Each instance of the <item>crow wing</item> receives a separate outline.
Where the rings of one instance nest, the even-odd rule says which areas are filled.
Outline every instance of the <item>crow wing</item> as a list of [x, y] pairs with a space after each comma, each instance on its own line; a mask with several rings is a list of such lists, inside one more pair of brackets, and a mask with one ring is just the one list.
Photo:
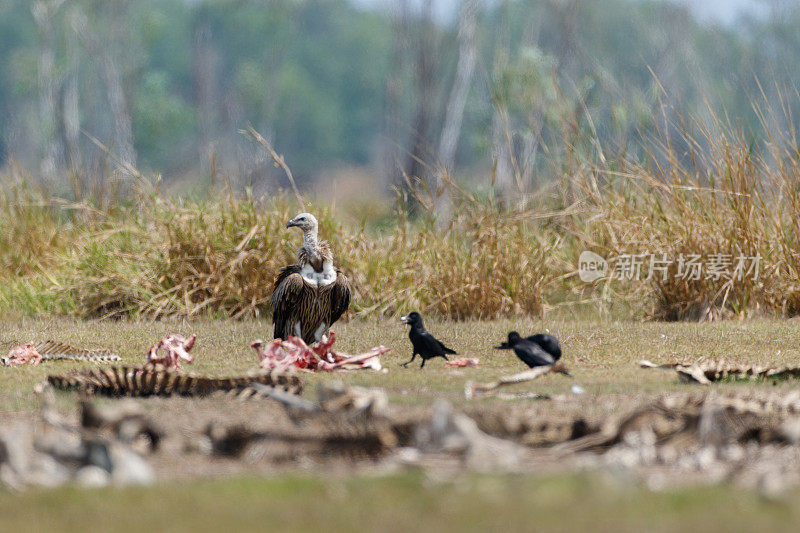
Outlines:
[[552, 335], [546, 334], [536, 334], [526, 338], [526, 340], [537, 344], [548, 353], [552, 356], [554, 360], [558, 360], [561, 356], [561, 348], [558, 339]]
[[539, 366], [546, 366], [554, 364], [556, 359], [536, 343], [526, 339], [516, 343], [513, 349], [519, 359], [531, 368]]
[[417, 353], [424, 356], [437, 356], [447, 354], [456, 354], [456, 352], [447, 347], [426, 330], [418, 331], [412, 330], [411, 340]]
[[300, 301], [304, 286], [304, 282], [300, 273], [302, 268], [298, 265], [291, 265], [282, 269], [276, 281], [274, 291], [270, 301], [273, 313], [274, 331], [274, 338], [285, 338], [290, 328], [289, 322], [291, 318], [292, 311], [296, 308]]
[[[548, 334], [535, 334], [522, 339], [524, 341], [531, 342], [536, 344], [546, 352], [552, 356], [554, 360], [560, 359], [562, 353], [561, 352], [560, 344], [557, 338]], [[499, 346], [493, 348], [503, 350], [512, 349], [512, 346], [507, 341], [503, 341]]]

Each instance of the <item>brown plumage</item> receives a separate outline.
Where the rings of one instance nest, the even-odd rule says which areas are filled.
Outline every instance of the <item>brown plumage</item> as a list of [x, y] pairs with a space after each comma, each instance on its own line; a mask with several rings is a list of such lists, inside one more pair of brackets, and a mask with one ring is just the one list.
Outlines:
[[316, 245], [316, 250], [310, 250], [306, 248], [304, 240], [304, 245], [298, 251], [298, 265], [303, 265], [310, 264], [316, 272], [322, 272], [324, 263], [326, 261], [333, 262], [333, 256], [329, 244], [325, 241], [318, 241]]
[[351, 293], [350, 281], [333, 264], [333, 255], [327, 242], [317, 240], [318, 224], [314, 215], [302, 213], [287, 223], [287, 227], [298, 227], [303, 231], [304, 241], [302, 246], [298, 251], [298, 264], [286, 267], [279, 273], [271, 300], [274, 326], [274, 337], [284, 339], [291, 335], [300, 337], [309, 344], [319, 341], [328, 330], [349, 308]]

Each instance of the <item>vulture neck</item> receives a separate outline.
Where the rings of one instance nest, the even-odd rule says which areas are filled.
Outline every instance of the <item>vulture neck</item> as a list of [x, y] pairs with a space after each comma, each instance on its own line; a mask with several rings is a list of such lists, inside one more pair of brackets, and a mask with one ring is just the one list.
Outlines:
[[302, 246], [298, 252], [298, 258], [300, 265], [304, 267], [309, 266], [317, 273], [323, 272], [326, 263], [330, 263], [329, 269], [332, 269], [332, 255], [329, 247], [326, 242], [318, 240], [317, 231], [313, 229], [304, 232], [304, 241]]
[[316, 230], [309, 230], [304, 232], [304, 241], [302, 246], [298, 252], [298, 262], [301, 268], [300, 274], [307, 283], [315, 287], [323, 287], [331, 284], [336, 281], [338, 276], [333, 265], [333, 257], [329, 246], [327, 242], [318, 240]]
[[304, 239], [303, 243], [303, 247], [310, 253], [317, 251], [319, 242], [318, 239], [318, 231], [315, 229], [304, 230], [303, 235]]

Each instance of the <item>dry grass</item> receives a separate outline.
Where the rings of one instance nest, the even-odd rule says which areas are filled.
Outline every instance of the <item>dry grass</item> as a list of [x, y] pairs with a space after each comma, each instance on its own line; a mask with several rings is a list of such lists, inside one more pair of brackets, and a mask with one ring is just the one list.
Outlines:
[[[336, 260], [356, 284], [352, 310], [357, 317], [393, 317], [411, 309], [456, 320], [537, 317], [553, 308], [609, 310], [621, 317], [691, 320], [755, 316], [792, 316], [800, 314], [800, 158], [795, 131], [754, 104], [768, 133], [755, 141], [710, 111], [702, 121], [665, 111], [670, 123], [662, 139], [649, 139], [634, 156], [602, 154], [600, 143], [576, 116], [565, 116], [562, 144], [547, 151], [553, 158], [546, 171], [552, 174], [547, 194], [533, 195], [520, 188], [517, 198], [503, 200], [480, 185], [466, 191], [445, 174], [436, 176], [442, 186], [434, 193], [412, 178], [392, 215], [346, 215], [319, 201], [304, 207], [320, 218], [322, 235], [332, 243]], [[216, 189], [205, 200], [174, 199], [132, 170], [141, 192], [101, 202], [67, 202], [20, 183], [26, 182], [18, 171], [0, 191], [0, 308], [7, 313], [28, 315], [67, 314], [83, 317], [220, 317], [253, 318], [269, 316], [268, 301], [277, 270], [293, 261], [300, 235], [282, 227], [305, 203], [299, 191], [263, 198]], [[667, 278], [626, 283], [607, 279], [590, 285], [576, 281], [577, 256], [586, 248], [611, 259], [626, 254], [663, 254], [672, 261]], [[711, 254], [760, 258], [760, 276], [679, 278], [676, 259], [699, 255], [707, 266]], [[433, 208], [444, 193], [452, 199], [449, 218]], [[272, 151], [272, 157], [290, 173], [284, 160]]]
[[[110, 317], [221, 316], [239, 318], [269, 315], [268, 302], [278, 270], [293, 261], [301, 237], [283, 224], [298, 211], [297, 203], [283, 196], [264, 199], [227, 193], [205, 201], [176, 200], [159, 193], [141, 194], [134, 205], [116, 204], [113, 209], [95, 209], [86, 204], [69, 205], [30, 191], [23, 197], [18, 189], [10, 188], [1, 196], [7, 215], [0, 215], [0, 243], [5, 243], [0, 259], [0, 278], [9, 282], [0, 292], [7, 310], [33, 314], [68, 313], [83, 317]], [[392, 316], [413, 309], [459, 319], [541, 314], [544, 305], [543, 288], [554, 276], [550, 258], [558, 243], [558, 236], [543, 234], [538, 224], [524, 220], [524, 212], [512, 213], [464, 195], [459, 201], [458, 214], [447, 229], [438, 229], [434, 221], [423, 217], [413, 222], [399, 209], [393, 229], [383, 232], [368, 226], [340, 225], [327, 205], [310, 205], [321, 222], [321, 235], [332, 242], [337, 261], [355, 283], [354, 312], [358, 315]]]
[[[735, 261], [740, 256], [761, 258], [759, 275], [735, 279], [731, 276], [710, 277], [704, 269], [701, 279], [689, 280], [677, 275], [677, 263], [671, 264], [666, 281], [659, 275], [647, 283], [623, 285], [617, 280], [615, 289], [628, 298], [638, 298], [645, 303], [645, 314], [651, 317], [672, 320], [751, 316], [755, 315], [792, 316], [800, 312], [800, 273], [797, 251], [800, 247], [800, 190], [797, 185], [800, 174], [800, 163], [794, 131], [754, 141], [710, 111], [704, 122], [688, 120], [676, 113], [674, 128], [681, 133], [676, 140], [657, 140], [646, 153], [646, 164], [628, 159], [617, 161], [615, 168], [608, 165], [584, 169], [571, 183], [577, 201], [585, 209], [580, 217], [574, 218], [572, 228], [583, 247], [611, 257], [627, 254], [664, 254], [671, 259], [699, 255], [707, 266], [712, 254], [727, 254]], [[765, 131], [787, 131], [772, 122], [774, 118], [761, 114]]]

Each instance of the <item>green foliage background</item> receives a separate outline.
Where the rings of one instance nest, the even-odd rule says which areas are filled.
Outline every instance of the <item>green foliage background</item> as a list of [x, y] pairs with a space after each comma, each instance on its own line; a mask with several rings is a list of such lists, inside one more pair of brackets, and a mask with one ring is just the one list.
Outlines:
[[[300, 179], [312, 179], [330, 166], [380, 164], [382, 142], [407, 147], [415, 100], [413, 59], [409, 43], [418, 37], [419, 21], [412, 18], [400, 25], [388, 10], [358, 8], [345, 0], [118, 0], [108, 3], [92, 0], [65, 1], [53, 17], [56, 83], [72, 72], [78, 74], [81, 128], [106, 143], [110, 135], [108, 106], [94, 57], [81, 44], [89, 34], [108, 44], [122, 72], [140, 167], [169, 173], [195, 171], [212, 151], [224, 152], [236, 145], [239, 130], [251, 124], [272, 138]], [[560, 95], [575, 106], [585, 106], [603, 143], [628, 151], [632, 140], [659, 127], [658, 98], [670, 98], [686, 115], [702, 114], [708, 105], [725, 110], [757, 139], [759, 127], [750, 102], [762, 93], [756, 80], [763, 82], [767, 101], [779, 107], [778, 88], [790, 91], [800, 83], [800, 8], [787, 2], [782, 10], [724, 27], [696, 21], [685, 7], [662, 1], [606, 0], [599, 2], [512, 1], [483, 4], [478, 27], [478, 66], [466, 110], [457, 163], [460, 167], [487, 166], [493, 115], [498, 102], [508, 107], [511, 126], [520, 132], [520, 143], [539, 129], [530, 123], [543, 120], [542, 139], [551, 138]], [[0, 12], [0, 164], [15, 160], [36, 169], [36, 139], [55, 127], [42, 120], [37, 95], [39, 53], [42, 40], [27, 0], [2, 0]], [[436, 88], [428, 141], [435, 149], [458, 53], [457, 25], [440, 22], [433, 26]], [[209, 131], [202, 130], [197, 64], [207, 60], [214, 75]], [[387, 118], [387, 89], [390, 80], [398, 96], [396, 119]], [[77, 32], [75, 20], [80, 14], [87, 25]], [[85, 151], [93, 148], [88, 139], [83, 139]], [[565, 94], [554, 91], [553, 78]]]

